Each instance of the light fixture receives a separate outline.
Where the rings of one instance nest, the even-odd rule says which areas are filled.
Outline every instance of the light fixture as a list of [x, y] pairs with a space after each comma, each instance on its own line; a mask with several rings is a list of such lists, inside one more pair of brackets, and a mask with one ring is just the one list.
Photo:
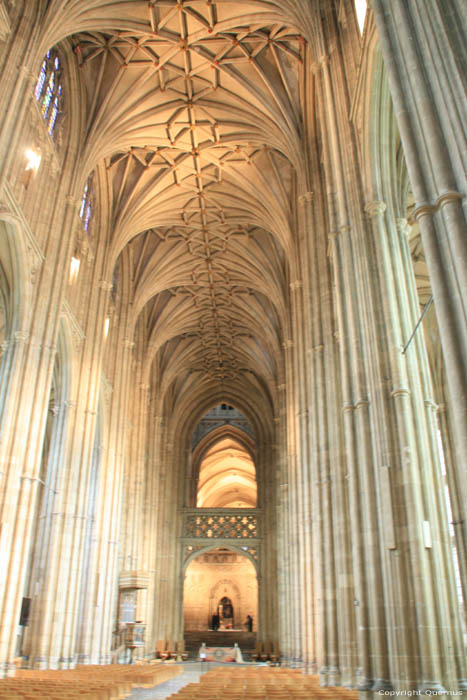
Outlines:
[[26, 158], [26, 165], [24, 174], [23, 178], [23, 182], [25, 189], [28, 189], [32, 176], [36, 173], [40, 165], [41, 159], [41, 154], [37, 151], [31, 148], [26, 150], [25, 154]]
[[110, 322], [110, 318], [108, 317], [106, 317], [104, 324], [104, 337], [107, 338], [109, 330]]
[[27, 161], [26, 166], [26, 171], [32, 171], [37, 172], [41, 162], [41, 154], [31, 148], [26, 151], [26, 157]]
[[76, 281], [79, 273], [80, 266], [80, 262], [79, 258], [74, 255], [71, 259], [70, 270], [69, 283], [72, 284]]

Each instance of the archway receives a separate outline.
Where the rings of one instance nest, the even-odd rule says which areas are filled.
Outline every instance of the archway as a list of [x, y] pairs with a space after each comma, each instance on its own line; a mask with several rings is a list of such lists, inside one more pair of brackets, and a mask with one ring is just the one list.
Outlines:
[[256, 507], [257, 501], [257, 491], [255, 466], [250, 454], [238, 441], [227, 435], [221, 437], [212, 445], [205, 452], [200, 465], [197, 498], [197, 507], [211, 507], [234, 508]]
[[258, 602], [258, 585], [256, 569], [250, 558], [231, 548], [219, 547], [208, 551], [204, 551], [190, 561], [185, 571], [184, 588], [184, 623], [185, 631], [206, 630], [213, 629], [213, 615], [219, 614], [219, 632], [227, 632], [233, 630], [245, 632], [247, 614], [253, 617], [253, 630], [256, 629]]

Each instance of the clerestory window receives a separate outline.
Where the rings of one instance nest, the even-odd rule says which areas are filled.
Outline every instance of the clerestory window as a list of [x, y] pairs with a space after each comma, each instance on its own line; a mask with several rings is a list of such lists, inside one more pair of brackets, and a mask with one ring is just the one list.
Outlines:
[[61, 81], [61, 66], [58, 54], [55, 50], [51, 49], [47, 53], [42, 63], [35, 89], [35, 97], [38, 103], [47, 126], [48, 133], [52, 136], [62, 107], [63, 91]]
[[89, 232], [89, 227], [92, 213], [93, 205], [92, 178], [91, 174], [86, 181], [83, 192], [80, 209], [79, 211], [79, 215], [83, 223], [83, 226], [86, 232]]

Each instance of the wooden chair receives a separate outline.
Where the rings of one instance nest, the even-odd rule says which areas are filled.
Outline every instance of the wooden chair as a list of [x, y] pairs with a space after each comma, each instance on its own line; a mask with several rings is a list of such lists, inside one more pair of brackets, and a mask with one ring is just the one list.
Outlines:
[[184, 640], [180, 640], [176, 642], [176, 655], [177, 659], [181, 658], [182, 661], [186, 661], [188, 657], [188, 653], [185, 649], [185, 644]]
[[252, 659], [257, 662], [261, 657], [263, 649], [263, 642], [259, 640], [257, 640], [255, 650], [252, 655]]
[[271, 642], [267, 640], [264, 648], [260, 656], [260, 657], [262, 661], [266, 661], [270, 658], [271, 650]]
[[273, 641], [272, 649], [270, 655], [270, 659], [272, 663], [277, 664], [279, 661], [280, 657], [280, 653], [279, 646], [277, 641], [275, 641], [274, 643]]
[[171, 659], [176, 657], [176, 646], [173, 640], [169, 640], [167, 643], [166, 647], [167, 659]]
[[165, 640], [158, 640], [156, 644], [156, 658], [160, 658], [160, 659], [164, 660], [167, 658], [166, 649], [166, 644]]

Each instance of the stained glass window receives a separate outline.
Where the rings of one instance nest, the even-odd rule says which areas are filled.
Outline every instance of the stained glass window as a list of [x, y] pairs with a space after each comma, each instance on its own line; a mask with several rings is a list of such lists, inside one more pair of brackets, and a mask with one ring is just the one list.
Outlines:
[[80, 209], [79, 211], [79, 215], [82, 220], [85, 231], [89, 231], [89, 227], [92, 211], [92, 199], [93, 201], [92, 192], [92, 175], [87, 178], [83, 192]]
[[52, 134], [57, 121], [61, 108], [62, 100], [61, 69], [60, 60], [57, 52], [52, 49], [48, 51], [42, 63], [35, 89], [35, 96], [47, 125], [48, 133]]

